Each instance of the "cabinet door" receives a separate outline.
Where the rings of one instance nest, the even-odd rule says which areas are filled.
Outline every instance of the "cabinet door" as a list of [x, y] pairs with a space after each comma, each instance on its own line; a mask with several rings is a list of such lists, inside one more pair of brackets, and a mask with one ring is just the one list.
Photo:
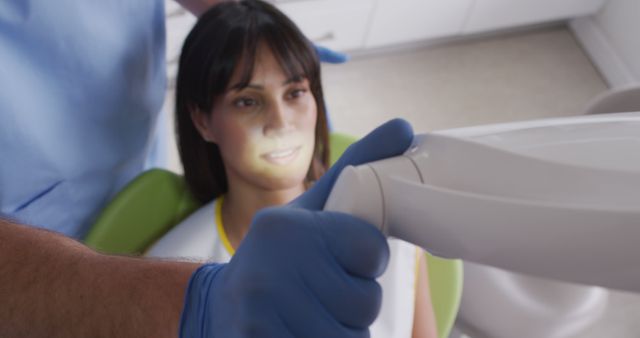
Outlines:
[[509, 27], [538, 23], [588, 15], [597, 12], [604, 2], [604, 0], [476, 0], [467, 22], [462, 33], [473, 33]]
[[366, 43], [366, 47], [378, 47], [387, 45], [441, 37], [457, 35], [461, 30], [473, 0], [378, 0], [372, 19], [371, 28]]
[[362, 48], [374, 0], [282, 0], [272, 1], [275, 5], [297, 24], [306, 36], [315, 43], [337, 50], [353, 50]]

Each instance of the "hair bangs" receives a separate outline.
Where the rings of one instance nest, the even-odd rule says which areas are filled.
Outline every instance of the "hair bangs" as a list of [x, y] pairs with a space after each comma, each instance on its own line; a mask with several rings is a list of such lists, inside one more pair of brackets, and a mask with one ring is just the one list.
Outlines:
[[[319, 60], [315, 51], [311, 44], [295, 25], [284, 15], [277, 23], [271, 18], [264, 15], [259, 15], [252, 18], [251, 22], [244, 33], [242, 55], [235, 60], [243, 60], [235, 65], [241, 69], [240, 81], [232, 86], [245, 89], [250, 83], [255, 69], [256, 57], [260, 48], [268, 48], [275, 58], [288, 79], [302, 78], [313, 79], [319, 78]], [[283, 21], [288, 24], [282, 26]]]

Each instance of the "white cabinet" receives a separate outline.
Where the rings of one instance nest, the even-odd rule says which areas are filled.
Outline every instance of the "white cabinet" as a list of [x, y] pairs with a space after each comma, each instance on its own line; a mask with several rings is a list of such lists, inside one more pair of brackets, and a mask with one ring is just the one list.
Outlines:
[[[599, 10], [606, 0], [269, 0], [293, 20], [309, 39], [316, 43], [336, 50], [345, 51], [382, 47], [439, 38], [443, 38], [532, 24], [578, 17], [593, 14]], [[165, 0], [168, 14], [167, 27], [167, 60], [175, 61], [178, 55], [184, 38], [195, 22], [196, 18], [182, 10], [173, 1]], [[170, 76], [175, 73], [176, 62], [170, 62], [169, 69]]]
[[365, 45], [367, 47], [375, 47], [440, 37], [453, 36], [459, 34], [464, 24], [468, 12], [474, 0], [378, 0], [372, 16], [371, 27]]
[[293, 20], [308, 38], [318, 44], [338, 50], [354, 50], [363, 48], [365, 36], [368, 26], [370, 16], [375, 0], [282, 0], [273, 1], [277, 7]]
[[605, 0], [475, 0], [467, 22], [464, 27], [462, 33], [475, 33], [522, 25], [532, 24], [583, 16], [596, 13], [603, 4]]

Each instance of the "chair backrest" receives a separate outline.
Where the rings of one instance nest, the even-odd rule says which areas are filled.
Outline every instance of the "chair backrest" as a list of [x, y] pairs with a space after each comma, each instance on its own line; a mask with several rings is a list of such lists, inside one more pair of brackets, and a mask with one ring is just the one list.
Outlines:
[[[198, 208], [199, 204], [189, 193], [182, 176], [162, 169], [152, 169], [141, 174], [132, 181], [119, 193], [113, 199], [101, 213], [85, 240], [86, 244], [101, 252], [113, 254], [140, 255], [152, 244], [172, 227]], [[462, 292], [462, 261], [443, 259], [427, 254], [428, 267], [432, 301], [440, 338], [448, 337], [458, 311]], [[356, 140], [352, 137], [344, 134], [332, 133], [330, 137], [331, 163], [335, 162], [348, 146]]]
[[189, 193], [183, 177], [172, 172], [160, 169], [152, 169], [141, 174], [133, 180], [111, 200], [101, 213], [85, 239], [87, 245], [101, 252], [115, 254], [139, 255], [156, 240], [198, 208], [199, 204]]

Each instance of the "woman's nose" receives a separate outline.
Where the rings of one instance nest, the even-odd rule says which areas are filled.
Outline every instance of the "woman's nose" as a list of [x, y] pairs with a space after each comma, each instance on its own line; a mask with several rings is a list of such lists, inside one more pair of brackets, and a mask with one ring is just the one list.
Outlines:
[[267, 116], [267, 120], [265, 124], [265, 133], [268, 137], [270, 135], [282, 133], [290, 130], [292, 127], [291, 120], [290, 122], [291, 113], [287, 107], [283, 103], [275, 102], [270, 105], [269, 110]]

